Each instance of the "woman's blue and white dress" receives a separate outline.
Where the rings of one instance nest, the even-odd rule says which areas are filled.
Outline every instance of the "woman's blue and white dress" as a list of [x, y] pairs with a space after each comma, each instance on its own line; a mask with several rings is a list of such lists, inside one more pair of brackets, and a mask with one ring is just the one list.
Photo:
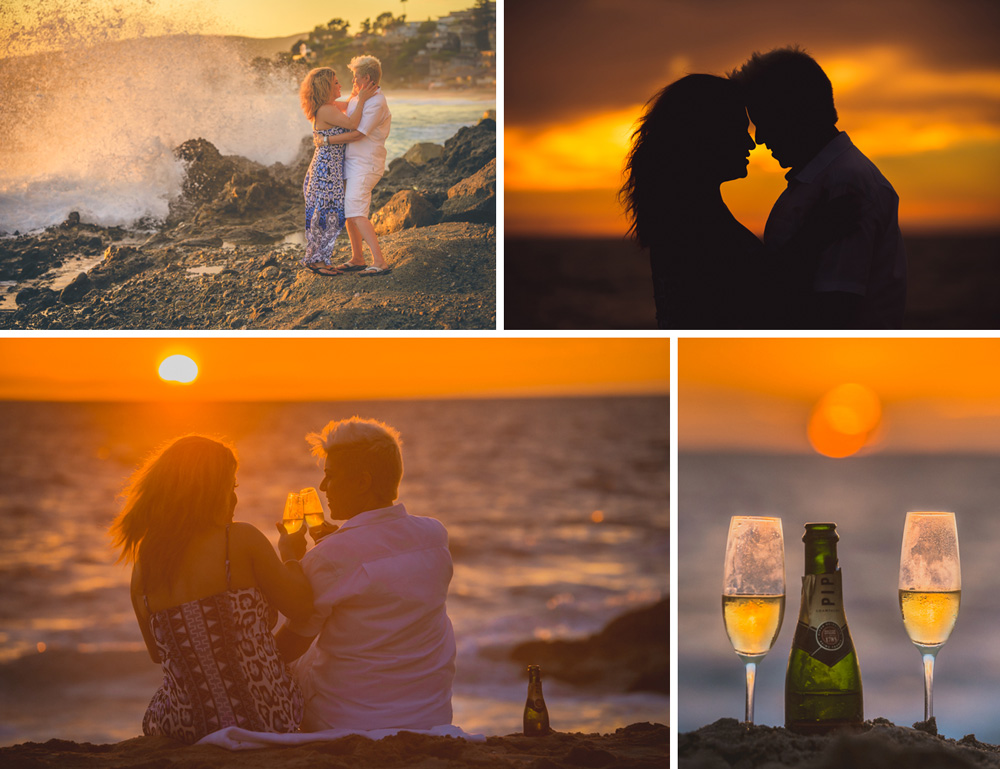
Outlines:
[[[345, 223], [345, 208], [344, 165], [346, 144], [324, 145], [316, 148], [304, 181], [303, 190], [305, 202], [306, 249], [303, 265], [317, 264], [330, 265], [334, 245]], [[320, 135], [333, 136], [348, 132], [346, 128], [334, 127], [317, 131]]]

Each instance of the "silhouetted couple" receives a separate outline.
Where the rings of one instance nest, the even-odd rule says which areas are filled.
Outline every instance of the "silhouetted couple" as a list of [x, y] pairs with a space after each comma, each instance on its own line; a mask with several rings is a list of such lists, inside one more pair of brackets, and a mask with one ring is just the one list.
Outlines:
[[[661, 90], [651, 102], [634, 135], [622, 193], [637, 241], [650, 250], [658, 326], [672, 329], [889, 329], [902, 327], [906, 287], [906, 259], [898, 223], [898, 195], [876, 167], [838, 128], [831, 82], [816, 61], [796, 47], [755, 54], [727, 79], [703, 74], [688, 75]], [[720, 184], [746, 176], [753, 141], [748, 132], [748, 113], [756, 128], [756, 144], [765, 144], [787, 173], [788, 186], [775, 203], [766, 223], [763, 242], [736, 220], [722, 200]]]
[[[163, 684], [152, 699], [143, 721], [143, 732], [191, 743], [228, 726], [269, 733], [330, 730], [431, 729], [451, 724], [456, 645], [445, 603], [452, 571], [446, 528], [434, 518], [413, 516], [395, 502], [403, 468], [398, 433], [386, 424], [355, 418], [329, 423], [321, 433], [306, 436], [315, 454], [325, 461], [321, 490], [326, 493], [332, 518], [345, 523], [309, 528], [317, 545], [307, 553], [304, 527], [289, 535], [279, 523], [279, 556], [263, 533], [249, 523], [235, 522], [237, 458], [229, 445], [201, 436], [183, 436], [152, 457], [131, 479], [124, 508], [111, 529], [124, 560], [134, 564], [130, 596], [151, 659], [163, 667]], [[278, 610], [289, 619], [274, 636]]]

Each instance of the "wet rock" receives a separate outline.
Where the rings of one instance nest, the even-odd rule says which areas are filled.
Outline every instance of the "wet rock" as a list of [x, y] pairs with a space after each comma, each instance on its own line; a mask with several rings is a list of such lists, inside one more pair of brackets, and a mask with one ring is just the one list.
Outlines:
[[15, 298], [15, 302], [19, 310], [23, 310], [27, 313], [34, 313], [42, 311], [56, 304], [58, 300], [58, 296], [55, 291], [48, 288], [29, 287], [19, 291]]
[[390, 162], [386, 175], [386, 179], [395, 180], [409, 179], [417, 176], [417, 170], [414, 165], [403, 158], [397, 158]]
[[409, 228], [428, 226], [437, 223], [440, 216], [436, 208], [417, 192], [410, 190], [405, 190], [395, 194], [372, 218], [372, 223], [377, 233], [386, 234]]
[[241, 227], [227, 230], [223, 236], [223, 240], [228, 241], [234, 244], [245, 245], [253, 245], [268, 244], [280, 240], [280, 236], [258, 229], [251, 227]]
[[269, 265], [260, 272], [259, 277], [263, 279], [270, 280], [277, 279], [280, 275], [280, 269], [274, 265]]
[[111, 245], [105, 251], [103, 261], [91, 271], [90, 277], [95, 283], [102, 284], [106, 281], [121, 282], [148, 269], [152, 265], [152, 260], [134, 247]]
[[426, 142], [422, 142], [412, 146], [402, 157], [413, 166], [420, 166], [425, 164], [431, 160], [441, 157], [444, 153], [444, 147], [438, 144]]
[[69, 214], [64, 222], [60, 226], [61, 228], [66, 229], [79, 226], [81, 221], [80, 213], [75, 211]]
[[79, 273], [74, 280], [63, 289], [59, 296], [59, 301], [64, 304], [73, 304], [82, 300], [87, 293], [95, 287], [86, 273]]
[[445, 142], [442, 159], [447, 167], [460, 173], [463, 178], [472, 175], [496, 156], [496, 128], [494, 121], [482, 121], [474, 127], [463, 127], [452, 137]]
[[448, 190], [448, 198], [442, 205], [442, 220], [448, 222], [466, 222], [492, 224], [496, 222], [496, 158], [470, 177], [460, 182]]
[[510, 653], [510, 658], [522, 664], [539, 664], [544, 675], [580, 686], [598, 686], [626, 691], [649, 691], [669, 693], [669, 616], [668, 601], [664, 600], [654, 605], [629, 612], [610, 622], [600, 633], [583, 640], [530, 641], [516, 646]]
[[221, 191], [227, 179], [231, 177], [234, 169], [233, 162], [223, 157], [216, 147], [206, 140], [199, 138], [185, 142], [173, 151], [176, 156], [187, 163], [186, 176], [182, 187], [184, 196], [190, 201], [208, 201], [216, 197]]

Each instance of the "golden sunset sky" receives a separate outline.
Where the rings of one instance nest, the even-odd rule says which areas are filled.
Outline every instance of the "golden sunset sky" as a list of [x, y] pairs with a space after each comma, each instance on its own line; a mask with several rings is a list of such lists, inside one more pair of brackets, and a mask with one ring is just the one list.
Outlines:
[[[906, 232], [1000, 230], [1000, 4], [991, 0], [830, 0], [822, 3], [797, 0], [552, 0], [542, 3], [505, 4], [505, 226], [507, 234], [623, 235], [628, 225], [615, 199], [630, 135], [646, 101], [664, 86], [686, 74], [700, 72], [723, 76], [755, 52], [798, 43], [816, 58], [832, 81], [840, 127], [880, 168], [899, 194], [901, 227]], [[752, 152], [748, 178], [723, 184], [723, 195], [737, 219], [760, 235], [770, 207], [785, 186], [784, 172], [763, 145]]]
[[1000, 339], [680, 339], [678, 351], [678, 443], [680, 450], [812, 451], [806, 430], [813, 408], [827, 392], [845, 383], [859, 384], [872, 391], [881, 403], [882, 423], [867, 451], [1000, 451]]
[[[244, 401], [307, 401], [411, 398], [629, 394], [666, 394], [669, 390], [669, 339], [359, 338], [335, 339], [273, 338], [0, 338], [0, 400], [82, 400], [145, 401], [171, 400]], [[163, 382], [157, 373], [161, 360], [174, 353], [188, 356], [199, 365], [199, 377], [189, 385]]]
[[408, 20], [420, 21], [472, 7], [475, 0], [308, 0], [274, 2], [267, 0], [5, 0], [0, 7], [0, 57], [7, 55], [6, 47], [18, 54], [37, 52], [38, 47], [49, 47], [63, 38], [75, 44], [80, 31], [90, 31], [94, 41], [169, 33], [238, 35], [259, 38], [285, 37], [307, 32], [338, 17], [350, 23], [349, 33], [359, 32], [362, 19], [374, 19], [385, 11], [395, 16], [406, 15]]

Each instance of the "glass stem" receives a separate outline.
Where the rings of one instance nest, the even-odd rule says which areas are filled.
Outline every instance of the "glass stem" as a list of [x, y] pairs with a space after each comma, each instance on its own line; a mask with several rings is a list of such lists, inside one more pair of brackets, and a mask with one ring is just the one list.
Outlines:
[[937, 649], [930, 651], [924, 651], [922, 655], [923, 662], [924, 684], [924, 700], [925, 704], [924, 713], [924, 720], [929, 721], [933, 716], [933, 695], [932, 691], [934, 666]]
[[745, 723], [749, 724], [753, 724], [754, 720], [754, 699], [756, 671], [756, 663], [751, 661], [746, 661], [746, 708]]

